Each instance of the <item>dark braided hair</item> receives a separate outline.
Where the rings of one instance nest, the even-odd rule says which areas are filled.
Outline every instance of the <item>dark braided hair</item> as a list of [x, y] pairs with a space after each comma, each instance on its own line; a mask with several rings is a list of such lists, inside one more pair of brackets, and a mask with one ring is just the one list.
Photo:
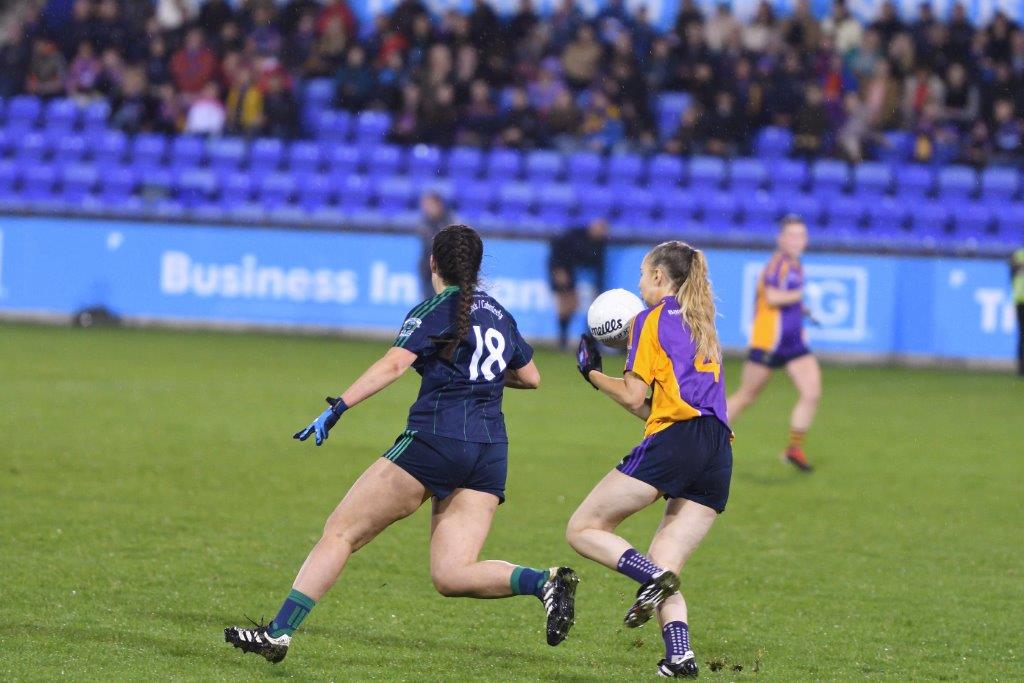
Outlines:
[[444, 337], [445, 344], [440, 354], [443, 359], [450, 362], [453, 354], [459, 343], [469, 333], [470, 321], [470, 314], [474, 293], [477, 288], [483, 252], [483, 245], [479, 234], [472, 228], [465, 225], [449, 225], [435, 235], [432, 245], [432, 254], [438, 274], [445, 283], [459, 287], [459, 298], [454, 336]]

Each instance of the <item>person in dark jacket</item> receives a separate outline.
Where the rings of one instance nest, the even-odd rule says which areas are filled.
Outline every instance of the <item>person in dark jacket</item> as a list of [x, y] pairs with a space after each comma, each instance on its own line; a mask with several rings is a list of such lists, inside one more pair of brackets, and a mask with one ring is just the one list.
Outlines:
[[608, 222], [602, 218], [597, 218], [585, 227], [571, 229], [552, 239], [549, 261], [550, 284], [555, 297], [559, 331], [559, 346], [564, 349], [567, 344], [569, 323], [579, 307], [576, 277], [578, 269], [588, 268], [594, 271], [598, 293], [604, 290], [605, 259], [608, 234]]

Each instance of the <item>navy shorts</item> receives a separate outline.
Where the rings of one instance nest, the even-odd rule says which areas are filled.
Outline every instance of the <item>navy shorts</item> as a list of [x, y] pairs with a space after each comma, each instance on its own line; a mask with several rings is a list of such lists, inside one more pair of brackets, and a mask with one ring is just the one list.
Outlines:
[[616, 468], [621, 472], [655, 487], [667, 498], [683, 498], [705, 505], [720, 513], [724, 511], [728, 499], [732, 470], [731, 430], [715, 417], [705, 416], [675, 423], [643, 440]]
[[396, 440], [394, 445], [381, 456], [390, 460], [410, 474], [431, 491], [438, 500], [443, 500], [460, 487], [493, 494], [503, 503], [507, 471], [508, 443], [480, 443], [464, 441], [406, 429]]
[[790, 362], [798, 358], [811, 354], [811, 350], [803, 345], [785, 348], [772, 352], [761, 349], [750, 349], [748, 356], [748, 361], [765, 366], [772, 369], [780, 369], [785, 367]]

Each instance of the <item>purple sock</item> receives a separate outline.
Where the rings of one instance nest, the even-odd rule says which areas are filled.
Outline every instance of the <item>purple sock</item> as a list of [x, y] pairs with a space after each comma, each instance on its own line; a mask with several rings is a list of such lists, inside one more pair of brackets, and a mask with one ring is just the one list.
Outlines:
[[666, 659], [671, 661], [673, 657], [681, 657], [686, 651], [690, 650], [688, 627], [686, 623], [681, 621], [674, 621], [666, 624], [663, 629], [662, 632], [666, 650]]
[[645, 583], [651, 580], [654, 575], [662, 571], [662, 569], [653, 563], [645, 556], [632, 548], [624, 552], [617, 562], [617, 571], [634, 580], [640, 583]]

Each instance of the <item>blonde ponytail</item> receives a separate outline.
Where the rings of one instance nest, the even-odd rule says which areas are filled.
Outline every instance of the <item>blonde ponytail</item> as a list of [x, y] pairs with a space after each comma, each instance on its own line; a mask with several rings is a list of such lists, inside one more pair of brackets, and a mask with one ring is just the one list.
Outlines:
[[716, 311], [715, 300], [706, 257], [702, 251], [694, 250], [689, 274], [677, 291], [676, 297], [681, 309], [681, 314], [690, 328], [697, 351], [697, 359], [721, 362], [722, 352], [715, 323]]
[[723, 357], [715, 323], [716, 313], [715, 299], [709, 275], [708, 265], [704, 253], [681, 241], [669, 241], [656, 246], [647, 256], [652, 267], [660, 267], [677, 286], [676, 298], [680, 306], [681, 317], [689, 327], [696, 349], [697, 361], [720, 362]]

